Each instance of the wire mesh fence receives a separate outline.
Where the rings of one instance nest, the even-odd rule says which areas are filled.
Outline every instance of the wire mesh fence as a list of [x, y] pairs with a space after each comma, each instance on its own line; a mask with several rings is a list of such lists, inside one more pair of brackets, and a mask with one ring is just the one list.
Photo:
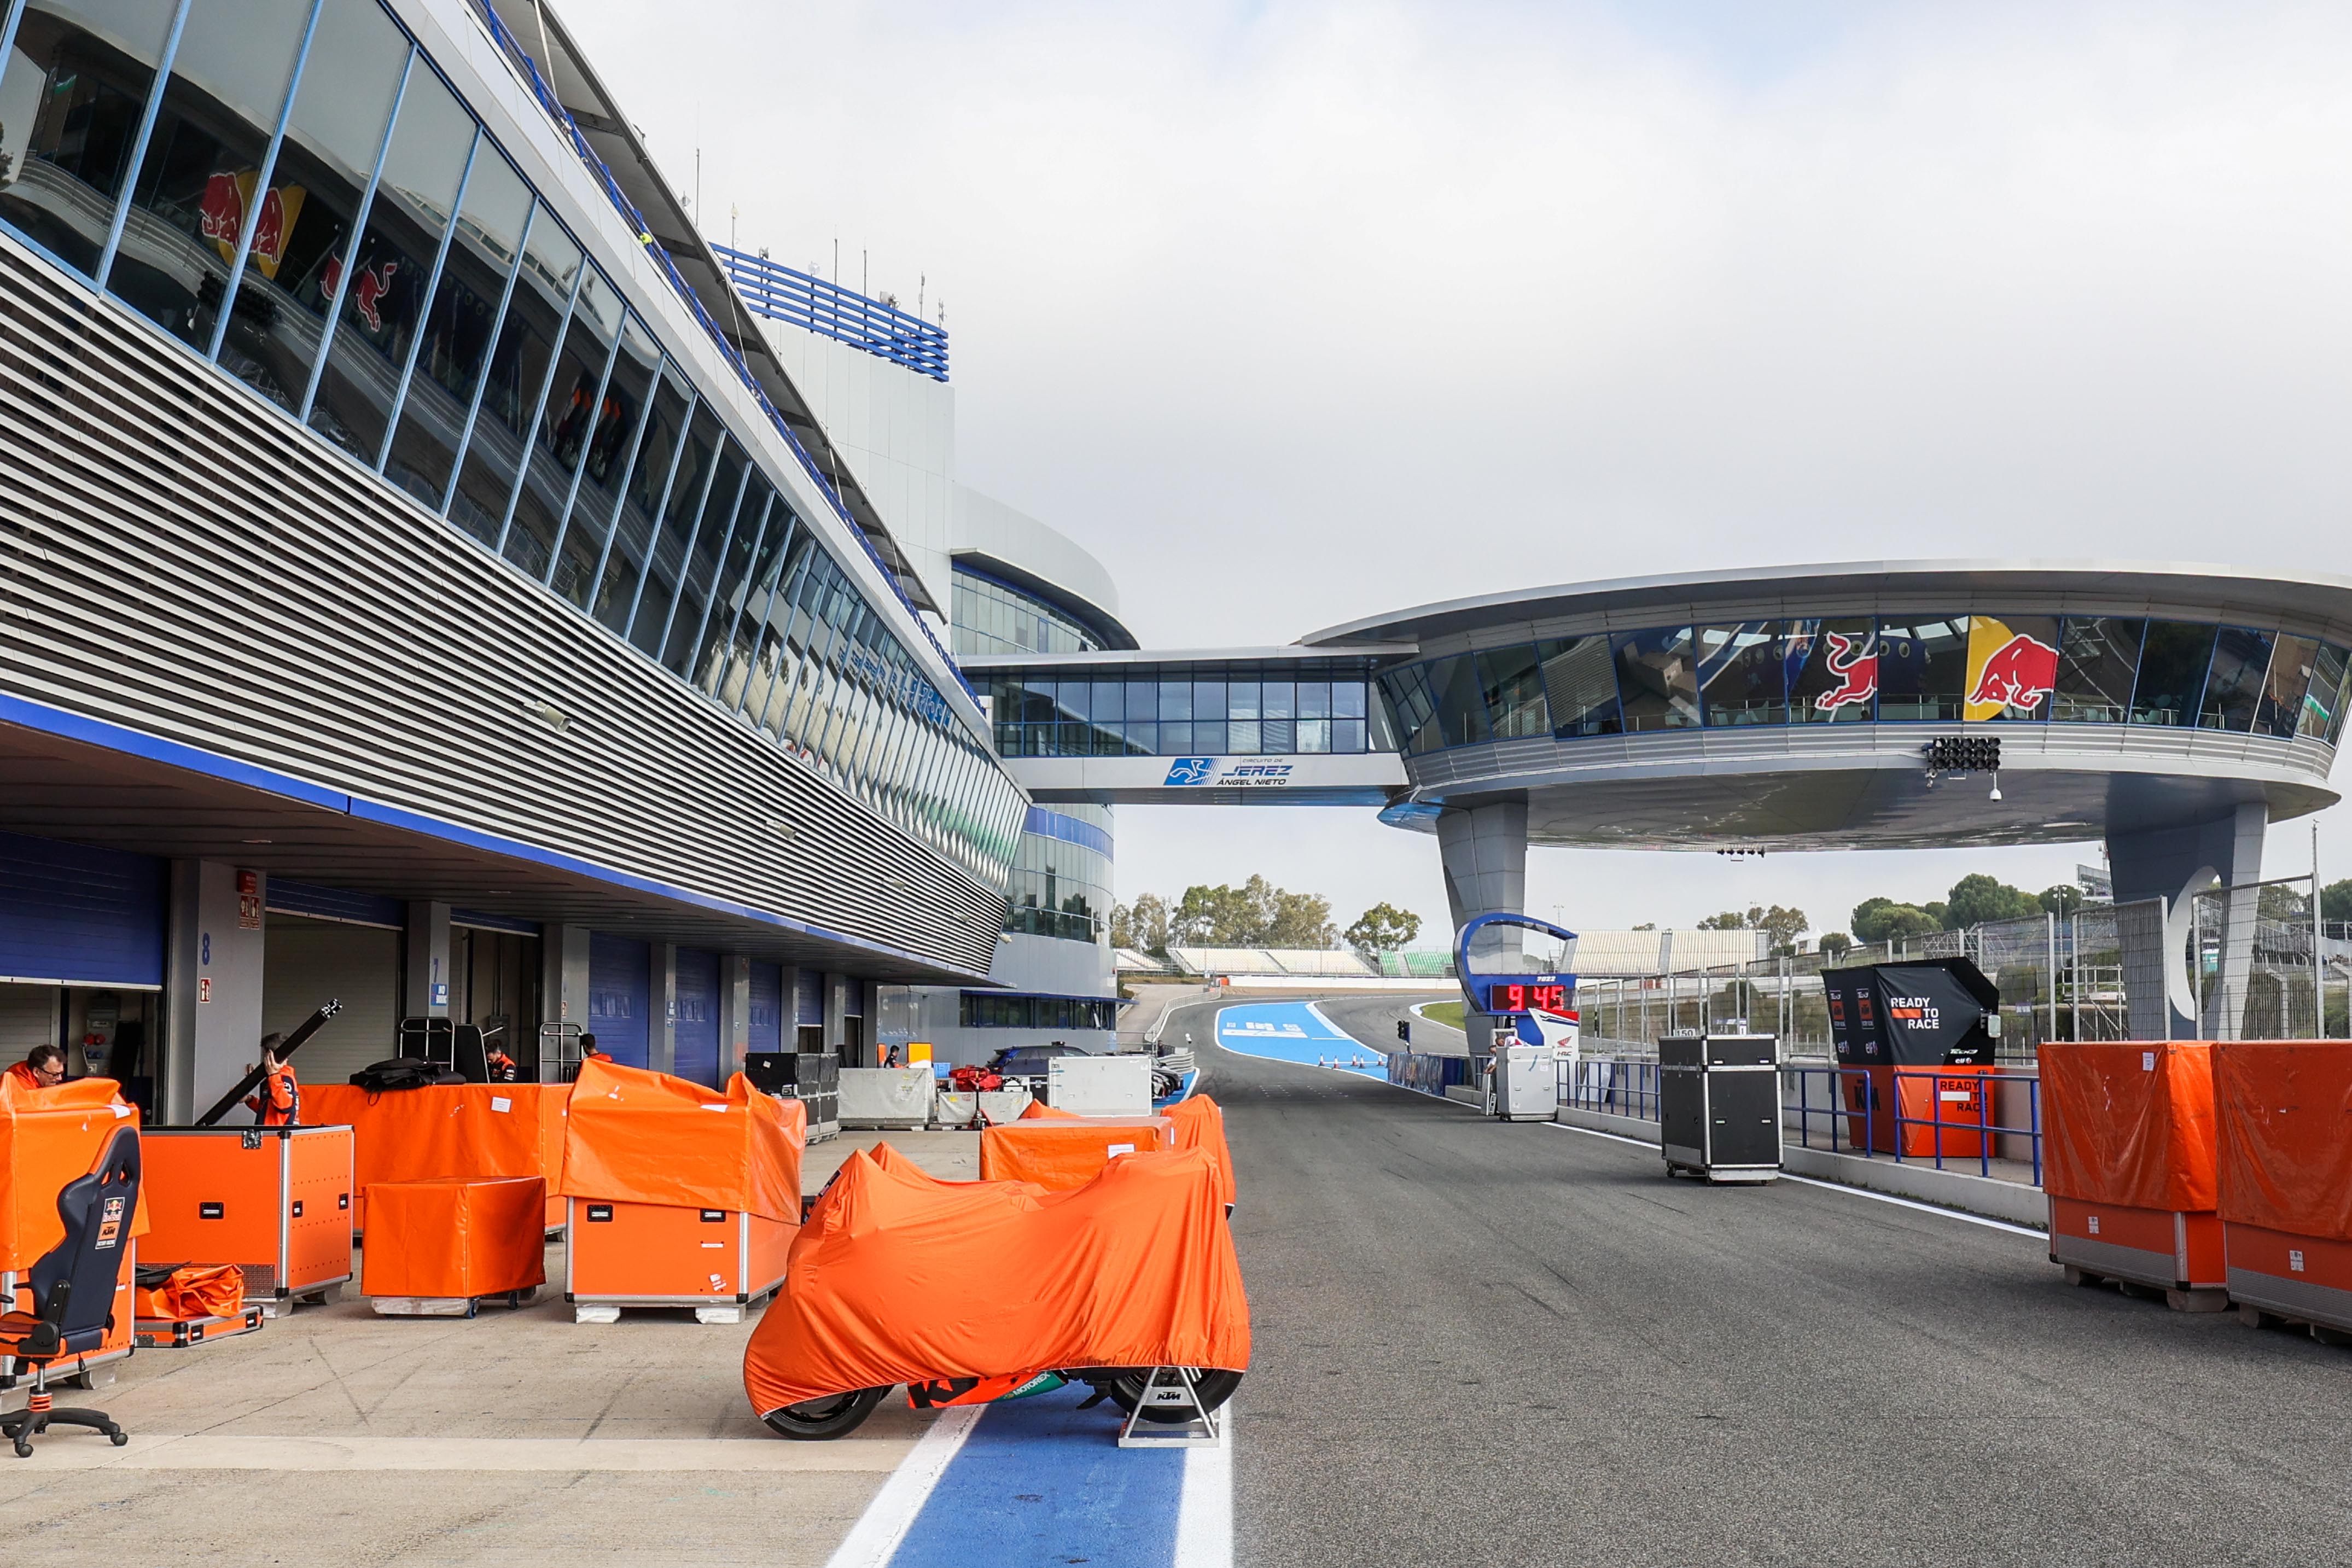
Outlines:
[[[1918, 958], [1967, 956], [1999, 989], [2001, 1021], [1995, 1061], [2006, 1064], [2032, 1062], [2043, 1040], [2148, 1040], [2173, 1036], [2223, 1040], [2305, 1039], [2344, 1035], [2352, 1008], [2352, 968], [2328, 956], [2347, 944], [2323, 936], [2314, 920], [2312, 881], [2304, 877], [2204, 892], [2189, 902], [2184, 930], [2168, 919], [2161, 899], [2086, 906], [2068, 915], [2043, 915], [1853, 948], [1836, 955], [1798, 954], [1738, 966], [1580, 981], [1578, 1002], [1587, 1051], [1650, 1057], [1660, 1035], [1687, 1030], [1774, 1032], [1790, 1057], [1830, 1056], [1832, 1045], [1822, 970]], [[2176, 1014], [2196, 1021], [2176, 1027]]]

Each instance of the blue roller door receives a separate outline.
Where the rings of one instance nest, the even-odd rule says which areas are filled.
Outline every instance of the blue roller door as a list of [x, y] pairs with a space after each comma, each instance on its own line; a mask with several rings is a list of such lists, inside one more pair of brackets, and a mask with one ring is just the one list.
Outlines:
[[649, 948], [646, 943], [592, 931], [590, 944], [589, 1010], [587, 1031], [595, 1035], [600, 1049], [621, 1064], [642, 1068], [647, 1066], [649, 1001]]
[[163, 981], [168, 866], [160, 859], [35, 838], [0, 833], [0, 977], [100, 986], [160, 987]]
[[681, 948], [676, 954], [676, 1016], [674, 1021], [674, 1073], [695, 1082], [716, 1086], [719, 1057], [719, 957], [711, 952]]
[[783, 999], [782, 966], [754, 962], [750, 967], [749, 1030], [749, 1051], [772, 1053], [782, 1050], [783, 1030]]
[[796, 971], [795, 990], [795, 1021], [797, 1025], [821, 1027], [824, 1023], [824, 977], [822, 972], [806, 968]]

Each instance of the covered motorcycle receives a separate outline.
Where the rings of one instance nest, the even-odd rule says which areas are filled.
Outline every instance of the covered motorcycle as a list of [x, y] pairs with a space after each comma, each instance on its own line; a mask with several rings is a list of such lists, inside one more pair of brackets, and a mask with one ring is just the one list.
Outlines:
[[810, 1214], [791, 1250], [785, 1286], [762, 1317], [745, 1353], [744, 1379], [753, 1407], [782, 1436], [828, 1438], [853, 1429], [894, 1385], [1020, 1387], [1039, 1374], [1057, 1371], [1097, 1383], [1124, 1406], [1139, 1398], [1149, 1368], [1178, 1365], [1211, 1371], [1202, 1390], [1222, 1401], [1248, 1365], [1248, 1310], [1213, 1156], [1202, 1148], [1140, 1154], [1115, 1159], [1087, 1186], [1055, 1192], [1023, 1181], [941, 1182], [887, 1146], [852, 1155]]

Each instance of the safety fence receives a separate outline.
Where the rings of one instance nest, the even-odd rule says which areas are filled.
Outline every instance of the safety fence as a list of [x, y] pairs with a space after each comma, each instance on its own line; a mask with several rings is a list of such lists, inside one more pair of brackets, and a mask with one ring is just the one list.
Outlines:
[[1468, 1084], [1469, 1057], [1450, 1056], [1416, 1052], [1386, 1052], [1389, 1082], [1442, 1098], [1448, 1087]]
[[949, 379], [949, 340], [946, 329], [883, 300], [874, 299], [808, 273], [715, 242], [711, 245], [748, 306], [758, 314], [825, 336], [943, 382]]
[[[2000, 1069], [1843, 1069], [1827, 1064], [1785, 1063], [1780, 1068], [1784, 1140], [1805, 1148], [2022, 1179], [2042, 1185], [2043, 1134], [2037, 1073]], [[1655, 1060], [1584, 1057], [1560, 1064], [1558, 1096], [1560, 1105], [1650, 1122], [1659, 1121], [1659, 1066]]]

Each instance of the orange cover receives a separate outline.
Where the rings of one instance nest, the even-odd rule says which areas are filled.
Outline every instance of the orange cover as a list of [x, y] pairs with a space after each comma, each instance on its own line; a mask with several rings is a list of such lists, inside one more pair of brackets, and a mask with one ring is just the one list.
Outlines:
[[1222, 1201], [1230, 1207], [1237, 1199], [1236, 1176], [1225, 1135], [1222, 1110], [1211, 1097], [1196, 1092], [1160, 1113], [1172, 1124], [1174, 1146], [1181, 1148], [1201, 1147], [1209, 1151], [1218, 1166]]
[[1082, 1186], [1096, 1179], [1119, 1145], [1131, 1155], [1174, 1147], [1172, 1125], [1163, 1117], [1100, 1118], [1020, 1120], [985, 1128], [981, 1135], [980, 1179], [1025, 1181], [1056, 1191]]
[[620, 1066], [600, 1058], [583, 1061], [568, 1103], [562, 1191], [565, 1197], [752, 1213], [785, 1224], [798, 1224], [801, 1211], [800, 1164], [805, 1142], [805, 1105], [754, 1091], [740, 1071], [732, 1075], [722, 1098], [704, 1085], [653, 1071]]
[[355, 1134], [352, 1227], [365, 1230], [364, 1195], [373, 1185], [449, 1177], [543, 1177], [552, 1191], [559, 1184], [563, 1145], [563, 1113], [569, 1085], [516, 1084], [469, 1084], [372, 1092], [352, 1084], [305, 1086], [301, 1111], [308, 1125], [350, 1124]]
[[137, 1318], [184, 1321], [207, 1317], [233, 1317], [242, 1310], [244, 1300], [243, 1274], [236, 1265], [188, 1265], [176, 1269], [160, 1287], [136, 1289], [134, 1312]]
[[533, 1288], [545, 1282], [544, 1250], [545, 1185], [541, 1177], [497, 1178], [448, 1177], [377, 1185], [371, 1193], [374, 1215], [362, 1252], [362, 1293], [377, 1297], [476, 1298]]
[[2301, 1236], [2352, 1239], [2352, 1041], [2228, 1042], [2213, 1046], [2219, 1134], [2219, 1211], [2225, 1221]]
[[[0, 1271], [22, 1272], [64, 1239], [57, 1207], [58, 1191], [68, 1182], [93, 1170], [118, 1125], [140, 1125], [138, 1108], [121, 1099], [116, 1081], [89, 1077], [47, 1088], [30, 1087], [0, 1073]], [[143, 1182], [131, 1232], [134, 1238], [147, 1234], [148, 1207]]]
[[2053, 1197], [2162, 1211], [2204, 1212], [2215, 1209], [2217, 1191], [2212, 1048], [2208, 1042], [2053, 1042], [2041, 1046], [2039, 1059], [2045, 1127], [2044, 1187]]
[[760, 1414], [823, 1396], [917, 1381], [1070, 1367], [1181, 1365], [1246, 1370], [1251, 1348], [1247, 1300], [1209, 1155], [1194, 1149], [1117, 1159], [1087, 1186], [1055, 1193], [1022, 1182], [946, 1183], [926, 1175], [887, 1148], [851, 1155], [792, 1245], [784, 1287], [755, 1328], [743, 1361], [746, 1390]]
[[1077, 1113], [1050, 1106], [1041, 1100], [1033, 1099], [1017, 1119], [1025, 1121], [1050, 1120], [1075, 1121], [1083, 1119]]

